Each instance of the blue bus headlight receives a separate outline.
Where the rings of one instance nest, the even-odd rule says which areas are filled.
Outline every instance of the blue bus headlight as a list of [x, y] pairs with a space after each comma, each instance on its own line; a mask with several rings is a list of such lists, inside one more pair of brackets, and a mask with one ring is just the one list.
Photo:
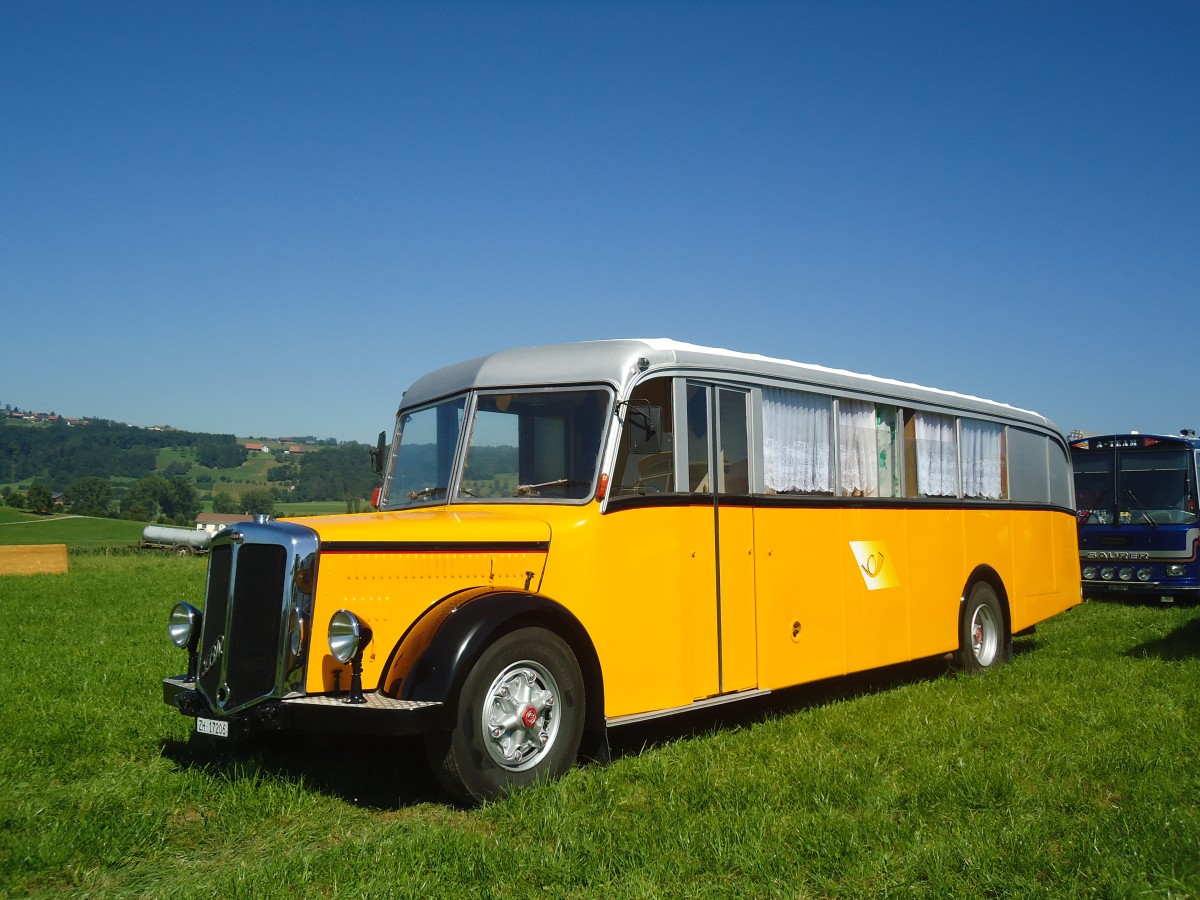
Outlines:
[[1147, 582], [1151, 580], [1152, 570], [1148, 567], [1142, 567], [1137, 570], [1137, 576], [1140, 581]]
[[1082, 573], [1084, 579], [1091, 580], [1095, 579], [1097, 575], [1097, 568], [1093, 565], [1083, 566]]
[[1127, 582], [1133, 580], [1134, 570], [1130, 567], [1122, 567], [1119, 572], [1119, 579]]
[[1167, 566], [1166, 574], [1171, 577], [1181, 577], [1185, 575], [1186, 570], [1184, 565], [1178, 564], [1171, 564]]
[[1112, 580], [1114, 576], [1115, 572], [1114, 568], [1110, 566], [1106, 566], [1101, 569], [1101, 578], [1104, 580]]

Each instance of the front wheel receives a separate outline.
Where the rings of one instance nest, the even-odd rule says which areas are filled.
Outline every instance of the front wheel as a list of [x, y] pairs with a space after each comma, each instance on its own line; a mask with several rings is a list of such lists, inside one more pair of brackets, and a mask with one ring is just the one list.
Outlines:
[[452, 731], [426, 738], [426, 751], [432, 769], [444, 787], [460, 799], [476, 802], [499, 797], [538, 780], [558, 778], [573, 766], [582, 736], [585, 698], [581, 670], [569, 646], [558, 635], [540, 628], [525, 628], [503, 635], [484, 651], [467, 676], [458, 699], [458, 710]]
[[968, 672], [985, 672], [1008, 660], [1011, 655], [1011, 639], [1007, 632], [1000, 603], [994, 587], [985, 581], [979, 581], [971, 587], [961, 613], [959, 630], [960, 642], [957, 659], [961, 667]]

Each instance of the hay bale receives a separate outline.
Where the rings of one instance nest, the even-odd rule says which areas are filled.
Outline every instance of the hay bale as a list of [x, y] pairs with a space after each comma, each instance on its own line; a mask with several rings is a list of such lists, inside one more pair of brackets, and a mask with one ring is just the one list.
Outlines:
[[63, 574], [68, 572], [67, 548], [65, 544], [47, 544], [43, 545], [8, 545], [0, 546], [0, 575]]

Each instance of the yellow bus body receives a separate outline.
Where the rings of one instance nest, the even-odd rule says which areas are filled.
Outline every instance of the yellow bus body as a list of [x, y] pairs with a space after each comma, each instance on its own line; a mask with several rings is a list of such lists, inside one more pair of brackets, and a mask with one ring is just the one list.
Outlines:
[[[712, 505], [628, 509], [603, 515], [597, 502], [582, 506], [439, 508], [293, 520], [316, 529], [324, 542], [381, 545], [395, 542], [397, 549], [322, 553], [313, 619], [320, 627], [340, 608], [351, 608], [370, 621], [375, 636], [362, 660], [364, 684], [377, 686], [390, 653], [420, 615], [458, 591], [481, 586], [539, 593], [567, 607], [582, 622], [596, 649], [603, 672], [605, 715], [609, 719], [681, 707], [723, 694], [749, 690], [770, 690], [957, 650], [958, 604], [974, 572], [993, 571], [1005, 590], [1013, 632], [1019, 632], [1080, 602], [1074, 520], [1067, 513], [1009, 509], [722, 508], [719, 596]], [[345, 689], [350, 672], [325, 652], [319, 666], [310, 658], [306, 688], [311, 694]], [[471, 544], [547, 543], [545, 551], [470, 550]], [[311, 646], [324, 647], [325, 634], [316, 633]], [[414, 544], [458, 549], [405, 549]], [[875, 550], [862, 562], [855, 550]]]

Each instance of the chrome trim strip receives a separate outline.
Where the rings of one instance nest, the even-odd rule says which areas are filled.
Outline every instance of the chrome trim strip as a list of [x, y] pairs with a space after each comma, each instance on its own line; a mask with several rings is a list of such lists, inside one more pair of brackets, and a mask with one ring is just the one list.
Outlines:
[[646, 721], [673, 715], [712, 708], [738, 701], [768, 696], [773, 692], [766, 689], [750, 689], [696, 701], [688, 705], [642, 713], [630, 714], [606, 718], [606, 724], [610, 727], [614, 727]]

